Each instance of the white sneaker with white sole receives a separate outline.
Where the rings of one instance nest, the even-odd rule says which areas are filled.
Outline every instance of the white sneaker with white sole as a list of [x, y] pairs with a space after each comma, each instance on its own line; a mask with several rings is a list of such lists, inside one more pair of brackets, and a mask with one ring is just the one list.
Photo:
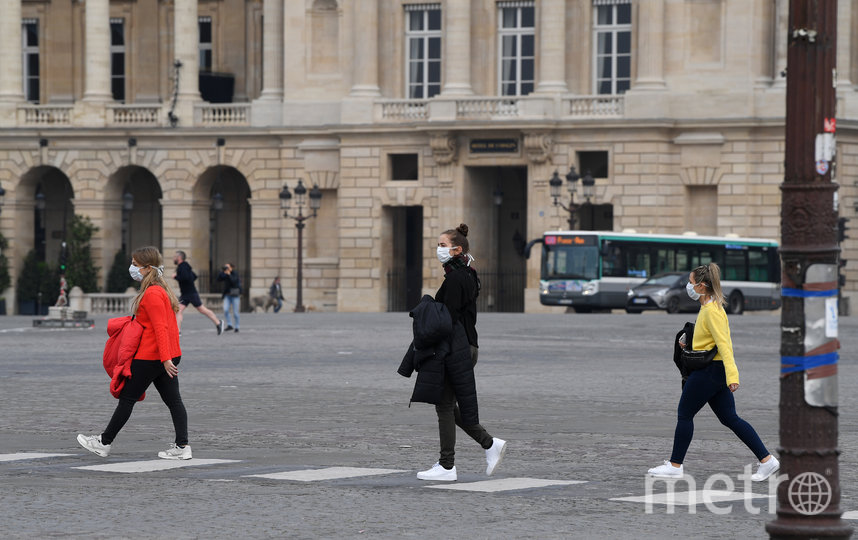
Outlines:
[[450, 469], [446, 469], [438, 463], [435, 463], [430, 469], [423, 471], [417, 473], [417, 478], [423, 480], [446, 481], [457, 481], [457, 474], [455, 466]]
[[683, 475], [683, 466], [675, 467], [672, 465], [670, 461], [665, 461], [662, 465], [649, 469], [648, 474], [654, 477], [665, 478], [681, 478]]
[[192, 459], [192, 452], [190, 444], [183, 447], [179, 446], [172, 442], [170, 446], [166, 451], [162, 451], [158, 453], [158, 457], [163, 459], [182, 460], [187, 460]]
[[751, 476], [752, 481], [758, 482], [766, 480], [768, 478], [779, 470], [779, 461], [773, 456], [765, 463], [760, 463], [756, 473]]
[[95, 454], [101, 457], [106, 457], [109, 455], [111, 448], [111, 444], [102, 444], [101, 439], [101, 435], [96, 435], [88, 436], [81, 434], [77, 434], [77, 441], [82, 447]]
[[486, 458], [487, 464], [486, 475], [491, 476], [497, 467], [501, 463], [507, 448], [507, 441], [493, 437], [493, 443], [491, 447], [486, 450]]

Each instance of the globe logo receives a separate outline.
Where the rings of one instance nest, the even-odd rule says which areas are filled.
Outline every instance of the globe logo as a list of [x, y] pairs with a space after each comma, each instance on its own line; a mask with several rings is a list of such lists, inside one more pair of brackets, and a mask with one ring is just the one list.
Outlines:
[[805, 472], [796, 476], [790, 483], [788, 487], [788, 499], [793, 509], [799, 513], [805, 515], [817, 515], [824, 511], [829, 505], [831, 501], [832, 495], [831, 485], [823, 475], [813, 472]]

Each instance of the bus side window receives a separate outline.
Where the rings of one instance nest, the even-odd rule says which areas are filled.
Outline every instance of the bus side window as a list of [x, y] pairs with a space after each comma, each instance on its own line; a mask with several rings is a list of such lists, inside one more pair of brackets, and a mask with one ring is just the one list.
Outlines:
[[726, 252], [726, 257], [724, 273], [724, 279], [738, 281], [746, 281], [748, 277], [747, 267], [745, 257], [745, 250], [729, 249]]
[[769, 265], [768, 254], [760, 248], [750, 248], [748, 252], [748, 268], [749, 272], [748, 281], [761, 282], [769, 281], [768, 269]]
[[603, 247], [603, 275], [610, 277], [625, 277], [626, 275], [625, 265], [623, 259], [623, 251], [619, 246], [611, 245]]

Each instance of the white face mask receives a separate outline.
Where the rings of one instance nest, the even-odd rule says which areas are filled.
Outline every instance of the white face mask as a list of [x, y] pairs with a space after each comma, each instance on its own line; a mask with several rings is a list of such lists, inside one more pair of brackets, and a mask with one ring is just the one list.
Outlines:
[[451, 248], [446, 247], [438, 246], [436, 251], [436, 255], [438, 259], [441, 264], [445, 264], [451, 260], [453, 256], [449, 253]]
[[686, 286], [686, 291], [689, 297], [693, 300], [697, 300], [700, 298], [701, 294], [694, 290], [694, 286], [695, 285], [690, 282], [688, 282]]
[[136, 266], [132, 263], [129, 268], [129, 273], [131, 278], [138, 282], [142, 281], [144, 277], [140, 271], [141, 267]]

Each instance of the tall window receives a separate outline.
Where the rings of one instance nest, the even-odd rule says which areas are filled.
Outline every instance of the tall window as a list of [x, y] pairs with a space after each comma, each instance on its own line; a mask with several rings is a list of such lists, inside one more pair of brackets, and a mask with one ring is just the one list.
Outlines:
[[440, 93], [441, 85], [441, 18], [442, 12], [439, 4], [414, 4], [405, 6], [406, 14], [406, 34], [407, 68], [408, 77], [406, 91], [407, 98], [429, 98]]
[[38, 103], [40, 98], [39, 64], [38, 23], [38, 19], [22, 19], [22, 26], [23, 76], [23, 92], [27, 101]]
[[124, 24], [124, 19], [120, 18], [110, 18], [111, 42], [110, 50], [111, 56], [111, 86], [113, 99], [121, 102], [125, 102], [125, 60], [126, 58]]
[[595, 94], [621, 94], [630, 88], [631, 72], [631, 0], [594, 0], [594, 47], [595, 55], [594, 70]]
[[199, 34], [199, 71], [212, 71], [212, 19], [208, 16], [202, 16], [198, 18]]
[[498, 3], [499, 13], [499, 94], [507, 96], [524, 95], [530, 94], [534, 90], [535, 13], [533, 1], [507, 1]]

